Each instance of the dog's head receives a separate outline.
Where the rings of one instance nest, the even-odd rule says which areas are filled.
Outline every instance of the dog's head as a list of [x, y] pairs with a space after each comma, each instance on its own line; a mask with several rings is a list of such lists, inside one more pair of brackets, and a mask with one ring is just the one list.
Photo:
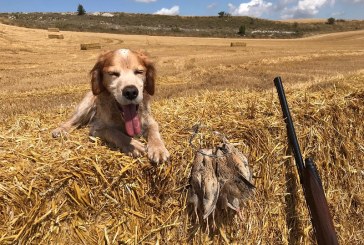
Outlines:
[[145, 53], [141, 52], [135, 52], [128, 49], [121, 49], [119, 50], [111, 51], [101, 55], [91, 72], [91, 85], [93, 94], [98, 95], [104, 92], [110, 93], [115, 99], [121, 112], [122, 112], [125, 122], [125, 127], [127, 132], [131, 137], [141, 132], [139, 119], [137, 115], [139, 105], [143, 100], [144, 92], [150, 95], [154, 95], [155, 79], [155, 69], [153, 64]]

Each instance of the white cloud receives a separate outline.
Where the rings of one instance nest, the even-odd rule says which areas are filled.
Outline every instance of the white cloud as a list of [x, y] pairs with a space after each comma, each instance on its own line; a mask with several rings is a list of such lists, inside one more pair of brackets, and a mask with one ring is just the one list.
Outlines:
[[148, 3], [155, 2], [158, 0], [133, 0], [137, 2]]
[[212, 9], [216, 7], [217, 5], [217, 3], [212, 3], [207, 6], [208, 9]]
[[336, 17], [337, 18], [341, 17], [345, 15], [345, 12], [341, 11], [339, 12], [334, 12], [330, 15], [332, 15], [332, 17]]
[[319, 11], [320, 8], [327, 3], [327, 0], [301, 0], [303, 1], [299, 1], [297, 7], [297, 12], [304, 14], [311, 15], [316, 15]]
[[154, 13], [154, 14], [165, 15], [178, 15], [179, 13], [179, 6], [176, 5], [169, 9], [165, 8], [163, 8], [160, 10]]
[[331, 0], [299, 0], [295, 6], [288, 8], [284, 8], [282, 11], [282, 15], [281, 17], [285, 19], [294, 18], [308, 18], [313, 17], [319, 13], [320, 9], [324, 6], [328, 4], [332, 4], [335, 2]]
[[269, 12], [271, 9], [273, 5], [271, 2], [267, 2], [263, 0], [251, 0], [250, 2], [246, 3], [242, 3], [237, 7], [230, 3], [229, 2], [228, 6], [232, 15], [251, 16], [259, 17], [263, 15], [265, 12]]
[[347, 2], [353, 4], [364, 4], [364, 0], [346, 0], [343, 2]]
[[293, 4], [295, 5], [297, 2], [297, 0], [279, 0], [279, 2], [278, 0], [274, 6], [274, 10], [278, 12], [284, 9], [289, 8], [287, 7]]

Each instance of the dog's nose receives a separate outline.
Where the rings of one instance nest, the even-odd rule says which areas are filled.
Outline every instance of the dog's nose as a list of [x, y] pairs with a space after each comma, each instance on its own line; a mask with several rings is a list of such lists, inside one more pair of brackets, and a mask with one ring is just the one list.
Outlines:
[[139, 92], [136, 86], [130, 85], [131, 86], [126, 86], [123, 90], [122, 92], [123, 96], [129, 100], [131, 100], [135, 99], [138, 95]]

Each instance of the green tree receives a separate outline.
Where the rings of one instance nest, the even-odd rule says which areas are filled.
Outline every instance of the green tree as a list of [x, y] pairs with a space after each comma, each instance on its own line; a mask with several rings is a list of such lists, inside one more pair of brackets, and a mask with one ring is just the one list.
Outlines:
[[220, 11], [218, 14], [219, 18], [220, 18], [224, 17], [226, 13], [224, 11]]
[[231, 15], [231, 14], [224, 11], [220, 11], [218, 14], [219, 18], [228, 17], [232, 16]]
[[335, 25], [335, 20], [336, 22], [335, 18], [330, 17], [329, 19], [328, 17], [327, 24], [333, 25], [334, 23]]
[[78, 15], [85, 15], [86, 14], [86, 10], [84, 9], [83, 5], [79, 4], [77, 10]]

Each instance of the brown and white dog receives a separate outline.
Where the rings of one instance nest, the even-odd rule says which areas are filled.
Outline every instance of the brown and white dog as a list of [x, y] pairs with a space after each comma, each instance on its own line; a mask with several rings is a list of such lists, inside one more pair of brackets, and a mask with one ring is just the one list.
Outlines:
[[[97, 62], [91, 71], [91, 85], [92, 91], [88, 92], [78, 106], [70, 119], [63, 123], [56, 129], [52, 133], [53, 137], [57, 137], [75, 128], [88, 124], [90, 125], [90, 136], [99, 137], [109, 143], [113, 144], [123, 152], [135, 157], [142, 155], [147, 151], [148, 158], [155, 163], [167, 161], [169, 157], [169, 153], [164, 144], [159, 132], [159, 128], [157, 123], [151, 115], [150, 102], [150, 98], [154, 94], [155, 86], [155, 67], [146, 54], [142, 52], [136, 52], [126, 49], [120, 49], [100, 55]], [[142, 134], [147, 138], [147, 150], [145, 145], [132, 137]]]

